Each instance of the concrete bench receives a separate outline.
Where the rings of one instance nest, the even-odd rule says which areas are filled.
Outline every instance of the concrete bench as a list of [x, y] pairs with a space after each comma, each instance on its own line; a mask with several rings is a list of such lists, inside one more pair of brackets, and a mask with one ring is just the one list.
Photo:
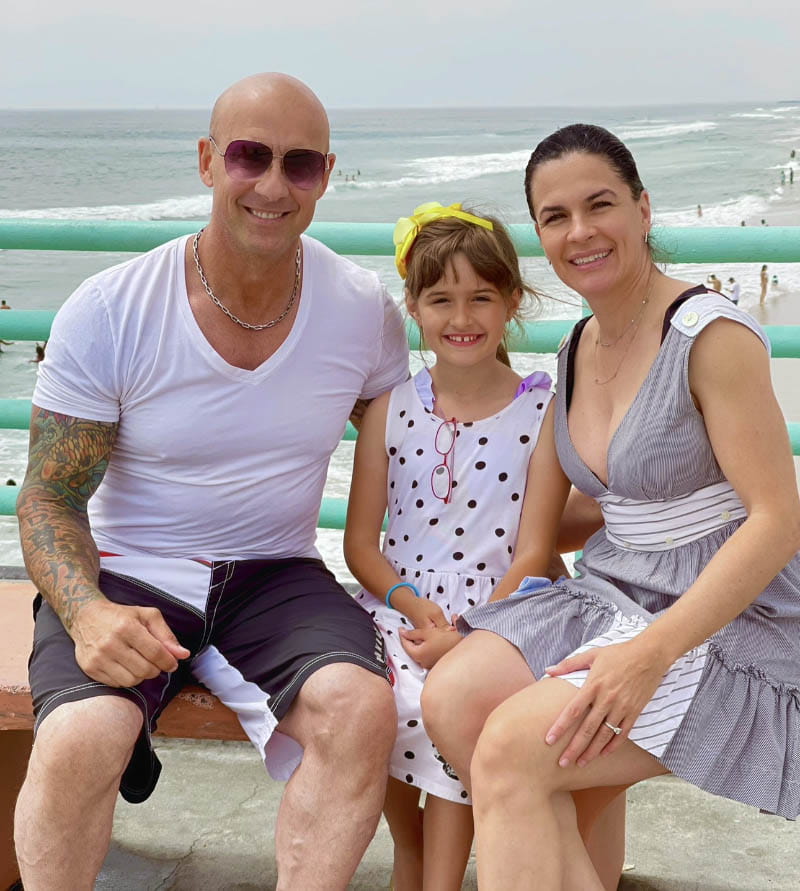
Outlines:
[[[32, 606], [35, 590], [29, 581], [0, 581], [0, 766], [0, 889], [6, 889], [19, 877], [13, 847], [13, 812], [15, 800], [23, 780], [33, 739], [33, 710], [27, 675], [27, 662], [31, 647], [33, 629]], [[171, 703], [159, 720], [158, 734], [173, 737], [204, 739], [242, 740], [246, 738], [235, 715], [206, 690], [198, 686], [191, 686], [184, 689]]]

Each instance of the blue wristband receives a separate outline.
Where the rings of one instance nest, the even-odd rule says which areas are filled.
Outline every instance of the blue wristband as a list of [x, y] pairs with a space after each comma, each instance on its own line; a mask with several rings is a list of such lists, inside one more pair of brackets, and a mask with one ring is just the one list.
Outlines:
[[394, 591], [400, 588], [405, 587], [409, 588], [418, 599], [420, 596], [419, 590], [411, 583], [405, 582], [401, 582], [392, 586], [387, 592], [385, 598], [386, 605], [390, 608], [394, 609], [390, 601], [390, 597]]

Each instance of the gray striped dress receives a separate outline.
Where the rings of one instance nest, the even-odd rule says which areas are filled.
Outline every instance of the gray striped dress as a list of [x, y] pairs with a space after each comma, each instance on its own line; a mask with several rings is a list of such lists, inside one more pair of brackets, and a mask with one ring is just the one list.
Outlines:
[[[462, 615], [460, 630], [487, 629], [499, 634], [521, 650], [536, 677], [542, 677], [546, 667], [577, 651], [630, 639], [682, 595], [746, 516], [744, 508], [722, 473], [689, 390], [688, 365], [694, 337], [716, 318], [727, 317], [747, 326], [766, 343], [766, 337], [752, 318], [716, 293], [694, 287], [675, 301], [659, 353], [644, 383], [610, 443], [607, 460], [609, 482], [607, 488], [582, 461], [571, 443], [567, 425], [567, 404], [573, 353], [583, 325], [581, 321], [559, 354], [556, 406], [556, 438], [561, 465], [575, 486], [600, 502], [607, 525], [590, 538], [576, 567], [579, 577], [543, 587], [540, 580], [526, 580], [509, 599], [477, 607]], [[800, 555], [796, 555], [750, 606], [733, 621], [675, 663], [631, 730], [630, 739], [654, 754], [672, 773], [710, 792], [795, 820], [800, 812]], [[585, 680], [586, 671], [567, 676], [577, 687]]]

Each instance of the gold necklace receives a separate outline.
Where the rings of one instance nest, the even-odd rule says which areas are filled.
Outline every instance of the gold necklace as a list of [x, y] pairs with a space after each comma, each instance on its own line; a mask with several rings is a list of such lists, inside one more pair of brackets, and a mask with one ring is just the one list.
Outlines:
[[605, 348], [610, 348], [616, 345], [622, 339], [632, 326], [640, 321], [650, 297], [651, 286], [642, 301], [641, 306], [636, 316], [630, 320], [621, 333], [614, 339], [608, 342], [604, 342], [600, 341], [599, 336], [596, 340], [596, 345]]
[[[651, 279], [645, 296], [642, 301], [641, 307], [636, 315], [628, 324], [620, 335], [613, 341], [606, 343], [601, 342], [599, 335], [595, 338], [594, 353], [594, 367], [595, 371], [594, 384], [602, 386], [614, 380], [621, 369], [638, 333], [645, 309], [649, 302], [655, 282], [651, 272]], [[597, 360], [599, 347], [609, 348], [617, 344], [630, 329], [633, 328], [633, 334], [624, 350], [617, 367], [611, 375], [604, 379], [600, 379], [597, 374], [598, 364]]]

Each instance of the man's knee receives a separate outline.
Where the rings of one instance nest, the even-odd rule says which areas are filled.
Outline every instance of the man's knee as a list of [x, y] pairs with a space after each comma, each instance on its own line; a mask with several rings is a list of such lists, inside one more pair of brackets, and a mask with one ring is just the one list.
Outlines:
[[281, 723], [281, 729], [293, 736], [307, 749], [311, 744], [321, 748], [352, 748], [363, 753], [374, 752], [389, 752], [394, 741], [397, 718], [393, 694], [390, 686], [383, 677], [347, 662], [325, 666], [310, 676], [303, 686], [289, 713]]
[[63, 778], [74, 788], [78, 782], [96, 788], [119, 780], [129, 760], [143, 723], [142, 713], [134, 703], [123, 697], [108, 695], [63, 704], [52, 711], [43, 719], [37, 731], [29, 767], [29, 778], [33, 774], [56, 784]]

